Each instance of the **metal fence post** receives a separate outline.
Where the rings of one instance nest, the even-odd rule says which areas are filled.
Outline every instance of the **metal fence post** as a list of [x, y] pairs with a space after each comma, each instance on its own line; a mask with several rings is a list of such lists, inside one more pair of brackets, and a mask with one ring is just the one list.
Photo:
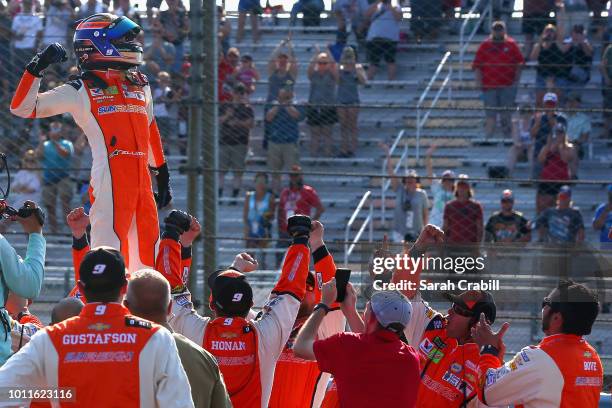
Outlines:
[[206, 283], [208, 276], [217, 268], [217, 242], [216, 238], [217, 232], [217, 217], [218, 195], [216, 170], [218, 166], [218, 121], [217, 102], [218, 98], [217, 85], [218, 78], [217, 71], [218, 62], [217, 41], [217, 15], [215, 2], [204, 0], [203, 5], [203, 25], [205, 29], [203, 33], [203, 64], [204, 72], [203, 93], [204, 97], [203, 104], [203, 127], [202, 160], [204, 167], [202, 191], [204, 200], [203, 207], [203, 227], [204, 287], [203, 300], [205, 313], [210, 316], [211, 312], [207, 303], [210, 293], [210, 289]]

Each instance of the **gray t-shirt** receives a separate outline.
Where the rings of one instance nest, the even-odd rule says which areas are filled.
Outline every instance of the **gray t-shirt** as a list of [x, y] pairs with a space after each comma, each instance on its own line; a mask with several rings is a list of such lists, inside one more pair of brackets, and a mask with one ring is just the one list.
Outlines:
[[542, 213], [538, 220], [538, 226], [547, 227], [547, 237], [549, 242], [560, 243], [572, 243], [576, 242], [576, 237], [579, 230], [584, 229], [583, 219], [581, 213], [577, 210], [573, 208], [562, 209], [554, 208], [549, 208]]
[[429, 207], [428, 197], [424, 190], [418, 189], [413, 193], [408, 192], [401, 183], [396, 190], [396, 203], [394, 213], [394, 231], [404, 236], [408, 233], [416, 237], [420, 233], [423, 228], [423, 213], [424, 209]]
[[328, 72], [322, 73], [315, 71], [310, 80], [310, 88], [309, 103], [320, 104], [334, 104], [336, 100], [336, 82], [332, 73]]
[[357, 75], [355, 71], [339, 70], [339, 78], [337, 92], [337, 102], [341, 104], [359, 104], [359, 89], [358, 91], [359, 81]]

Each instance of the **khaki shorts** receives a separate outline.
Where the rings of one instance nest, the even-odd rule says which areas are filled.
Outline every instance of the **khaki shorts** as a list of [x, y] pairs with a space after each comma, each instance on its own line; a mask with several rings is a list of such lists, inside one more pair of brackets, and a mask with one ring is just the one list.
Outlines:
[[219, 145], [219, 168], [222, 170], [231, 170], [242, 171], [245, 169], [247, 150], [248, 152], [248, 145], [239, 144], [237, 145]]
[[[70, 178], [66, 177], [57, 183], [53, 184], [43, 184], [42, 195], [43, 204], [47, 209], [49, 211], [53, 211], [57, 206], [64, 205], [69, 206], [73, 195], [74, 184]], [[57, 203], [57, 197], [60, 197], [60, 203]]]
[[296, 143], [287, 143], [279, 144], [270, 142], [268, 146], [268, 154], [267, 156], [269, 169], [273, 171], [280, 171], [284, 168], [288, 169], [292, 166], [299, 163], [298, 147]]

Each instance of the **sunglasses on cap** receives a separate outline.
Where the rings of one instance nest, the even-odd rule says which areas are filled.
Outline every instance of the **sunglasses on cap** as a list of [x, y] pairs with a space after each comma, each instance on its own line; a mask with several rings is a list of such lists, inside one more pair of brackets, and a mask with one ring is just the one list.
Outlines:
[[555, 307], [557, 303], [552, 301], [549, 297], [545, 297], [542, 302], [542, 304], [541, 306], [543, 310], [546, 306], [548, 306], [552, 309], [555, 309]]
[[473, 317], [474, 313], [470, 310], [456, 303], [452, 303], [452, 308], [453, 312], [461, 316], [466, 317]]

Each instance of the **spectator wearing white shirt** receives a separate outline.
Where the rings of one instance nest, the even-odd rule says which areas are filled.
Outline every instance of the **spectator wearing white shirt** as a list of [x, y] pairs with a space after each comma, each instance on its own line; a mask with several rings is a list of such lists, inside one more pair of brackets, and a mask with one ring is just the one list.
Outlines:
[[354, 32], [357, 40], [359, 42], [363, 41], [367, 33], [368, 22], [365, 14], [369, 7], [369, 4], [367, 0], [337, 0], [334, 5], [332, 10], [336, 18], [339, 31], [346, 32], [350, 30]]
[[181, 97], [181, 90], [172, 86], [171, 81], [171, 77], [168, 72], [162, 71], [157, 75], [158, 86], [153, 90], [154, 112], [160, 132], [164, 140], [170, 140], [176, 142], [178, 127], [177, 119], [178, 117], [178, 103]]
[[589, 116], [583, 112], [577, 112], [576, 110], [581, 108], [581, 96], [578, 92], [569, 94], [566, 106], [568, 111], [564, 114], [567, 119], [567, 133], [568, 141], [577, 147], [578, 156], [576, 160], [571, 163], [570, 167], [572, 176], [576, 177], [577, 173], [579, 160], [584, 158], [586, 146], [589, 140], [592, 129], [591, 120]]
[[43, 29], [43, 24], [41, 18], [33, 13], [32, 0], [23, 0], [21, 10], [13, 19], [11, 29], [13, 37], [13, 60], [14, 72], [18, 72], [24, 69], [26, 64], [36, 52], [41, 33]]
[[45, 23], [42, 40], [42, 46], [46, 46], [57, 42], [66, 47], [68, 46], [68, 30], [75, 18], [75, 11], [68, 4], [67, 0], [54, 0], [50, 1], [45, 13]]
[[372, 4], [365, 14], [369, 19], [370, 25], [367, 36], [367, 48], [368, 60], [370, 63], [368, 70], [368, 79], [372, 80], [375, 76], [381, 60], [384, 59], [387, 65], [388, 75], [388, 80], [394, 80], [396, 76], [396, 66], [395, 59], [400, 33], [399, 23], [402, 18], [402, 10], [397, 6], [391, 6], [391, 0], [381, 0]]

